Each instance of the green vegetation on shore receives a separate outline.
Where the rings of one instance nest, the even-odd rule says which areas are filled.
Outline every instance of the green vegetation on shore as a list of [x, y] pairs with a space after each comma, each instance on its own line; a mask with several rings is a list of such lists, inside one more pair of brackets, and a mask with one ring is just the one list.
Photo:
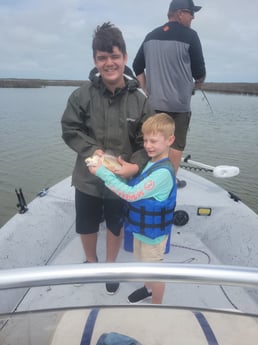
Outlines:
[[[50, 86], [80, 86], [83, 82], [83, 80], [56, 80], [34, 79], [27, 79], [5, 78], [0, 78], [0, 88], [38, 88]], [[244, 82], [234, 83], [225, 82], [221, 83], [211, 82], [206, 82], [203, 86], [203, 90], [208, 92], [229, 93], [243, 94], [254, 95], [258, 95], [258, 83], [242, 83]]]
[[204, 84], [202, 89], [205, 91], [209, 92], [228, 93], [242, 94], [253, 95], [258, 95], [258, 83], [246, 83], [240, 82], [230, 83], [226, 82], [222, 83], [208, 82]]
[[0, 87], [3, 88], [39, 88], [49, 86], [80, 86], [83, 82], [84, 81], [76, 80], [56, 80], [36, 79], [26, 79], [6, 78], [0, 78]]

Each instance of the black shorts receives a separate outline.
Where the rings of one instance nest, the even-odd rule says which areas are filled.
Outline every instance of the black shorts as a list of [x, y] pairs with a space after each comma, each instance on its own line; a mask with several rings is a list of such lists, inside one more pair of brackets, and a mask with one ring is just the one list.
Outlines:
[[[168, 112], [164, 111], [166, 113], [172, 117], [174, 119], [175, 123], [175, 140], [171, 147], [176, 150], [180, 151], [184, 151], [186, 144], [187, 132], [188, 132], [191, 116], [191, 112], [177, 113], [179, 112]], [[163, 111], [161, 111], [156, 111], [158, 113]]]
[[106, 223], [107, 228], [116, 236], [120, 235], [121, 228], [123, 227], [125, 214], [125, 202], [121, 199], [107, 199], [91, 196], [81, 192], [76, 189], [75, 192], [76, 225], [76, 232], [80, 234], [90, 234], [95, 233], [99, 231], [99, 225], [103, 220], [103, 216], [104, 216]]

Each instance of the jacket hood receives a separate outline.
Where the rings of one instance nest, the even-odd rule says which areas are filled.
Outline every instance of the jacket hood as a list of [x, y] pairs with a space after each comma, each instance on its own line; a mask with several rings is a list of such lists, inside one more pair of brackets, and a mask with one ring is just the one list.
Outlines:
[[[125, 66], [124, 72], [124, 76], [126, 80], [127, 87], [129, 91], [133, 91], [140, 87], [138, 80], [137, 80], [132, 71], [128, 66]], [[99, 87], [102, 79], [96, 67], [94, 67], [90, 72], [88, 77], [95, 87]]]

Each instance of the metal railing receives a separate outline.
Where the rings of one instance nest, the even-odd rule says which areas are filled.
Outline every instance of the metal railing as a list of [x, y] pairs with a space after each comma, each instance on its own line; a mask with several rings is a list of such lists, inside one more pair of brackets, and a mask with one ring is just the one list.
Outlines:
[[121, 282], [130, 281], [161, 281], [179, 283], [218, 285], [226, 285], [258, 288], [258, 268], [231, 266], [180, 264], [158, 263], [113, 263], [111, 264], [101, 263], [95, 264], [81, 264], [65, 265], [41, 266], [26, 268], [5, 269], [0, 271], [0, 290], [5, 289], [67, 284], [82, 283], [95, 283], [109, 281], [117, 281]]

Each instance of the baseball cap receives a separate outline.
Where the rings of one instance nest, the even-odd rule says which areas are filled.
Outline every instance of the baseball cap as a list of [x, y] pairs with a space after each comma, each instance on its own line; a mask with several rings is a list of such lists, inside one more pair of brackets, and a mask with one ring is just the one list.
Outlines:
[[197, 12], [203, 7], [199, 6], [195, 6], [193, 1], [191, 0], [172, 0], [169, 7], [169, 11], [167, 12], [171, 12], [176, 11], [182, 9], [187, 9], [193, 12]]

